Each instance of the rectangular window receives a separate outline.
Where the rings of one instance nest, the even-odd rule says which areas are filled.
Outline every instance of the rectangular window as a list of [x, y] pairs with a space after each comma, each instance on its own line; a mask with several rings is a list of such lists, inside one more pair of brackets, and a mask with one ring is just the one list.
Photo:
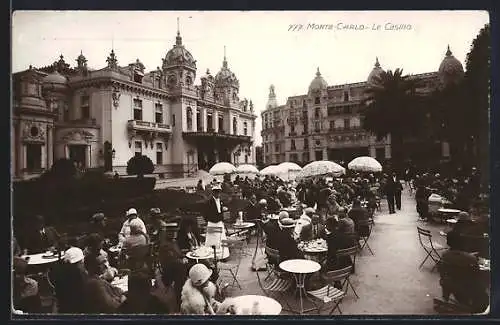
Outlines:
[[315, 122], [315, 132], [320, 132], [320, 123], [319, 122]]
[[156, 147], [156, 164], [159, 165], [163, 164], [163, 144], [161, 143], [157, 143]]
[[247, 126], [247, 122], [244, 122], [243, 125], [243, 132], [245, 136], [247, 136], [248, 130]]
[[298, 155], [296, 154], [291, 154], [290, 157], [290, 161], [294, 162], [298, 161]]
[[155, 122], [161, 124], [163, 124], [163, 109], [162, 104], [156, 103], [155, 106]]
[[318, 119], [320, 118], [321, 111], [319, 110], [322, 110], [318, 107], [316, 107], [315, 110], [315, 118]]
[[293, 138], [291, 141], [291, 150], [296, 150], [295, 141]]
[[349, 101], [349, 94], [346, 90], [344, 93], [344, 100], [345, 102]]
[[248, 164], [248, 155], [245, 155], [245, 164]]
[[304, 139], [304, 149], [308, 149], [309, 148], [309, 144], [308, 139]]
[[320, 104], [320, 97], [315, 97], [315, 104]]
[[202, 132], [203, 130], [203, 128], [201, 116], [201, 113], [198, 109], [196, 115], [197, 130], [198, 132]]
[[212, 114], [207, 114], [207, 131], [209, 132], [213, 132], [214, 130], [213, 119]]
[[349, 105], [345, 106], [344, 107], [344, 114], [351, 114], [352, 112], [352, 107]]
[[218, 132], [223, 134], [224, 133], [225, 133], [224, 127], [223, 122], [224, 124], [224, 118], [223, 116], [219, 116], [218, 119]]
[[329, 122], [329, 129], [332, 130], [335, 128], [335, 120], [334, 122], [333, 120]]
[[344, 128], [347, 130], [351, 129], [350, 128], [350, 119], [344, 119]]
[[138, 120], [141, 121], [142, 119], [142, 100], [138, 99], [134, 99], [133, 101], [134, 107], [134, 120]]
[[136, 155], [138, 154], [142, 155], [142, 142], [140, 141], [135, 141], [135, 151]]
[[275, 144], [275, 152], [279, 152], [280, 151], [280, 147], [279, 144]]
[[175, 114], [172, 114], [172, 126], [175, 127], [176, 122], [176, 118]]
[[40, 144], [26, 144], [26, 164], [27, 162], [26, 169], [29, 171], [33, 171], [40, 170], [41, 168], [42, 149], [42, 145]]
[[81, 106], [80, 104], [81, 110], [81, 118], [84, 119], [90, 119], [90, 113], [89, 96], [87, 95], [83, 95], [85, 96], [81, 96], [80, 101], [81, 99]]
[[304, 154], [303, 152], [302, 158], [303, 162], [309, 162], [310, 158], [309, 160], [309, 152], [305, 152]]
[[317, 150], [319, 151], [315, 151], [315, 160], [323, 160], [323, 151], [321, 150]]

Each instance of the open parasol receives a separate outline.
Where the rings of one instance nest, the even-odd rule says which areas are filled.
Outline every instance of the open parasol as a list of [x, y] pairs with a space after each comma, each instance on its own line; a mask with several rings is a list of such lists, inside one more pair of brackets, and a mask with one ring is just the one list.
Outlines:
[[209, 171], [209, 173], [212, 175], [219, 175], [230, 174], [236, 172], [236, 167], [230, 163], [226, 162], [222, 162], [215, 164]]
[[374, 158], [367, 156], [362, 156], [354, 159], [348, 164], [348, 169], [355, 171], [368, 172], [380, 172], [382, 171], [382, 167], [380, 163]]

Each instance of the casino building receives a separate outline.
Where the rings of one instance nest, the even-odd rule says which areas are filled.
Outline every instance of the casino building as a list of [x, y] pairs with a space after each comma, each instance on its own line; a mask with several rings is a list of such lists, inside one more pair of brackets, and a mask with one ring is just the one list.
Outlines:
[[12, 175], [16, 178], [28, 178], [38, 175], [51, 167], [54, 161], [60, 158], [69, 158], [82, 169], [105, 167], [105, 170], [125, 174], [127, 161], [137, 153], [147, 155], [155, 165], [155, 172], [162, 177], [183, 177], [202, 169], [208, 170], [215, 162], [228, 161], [237, 164], [246, 163], [255, 164], [254, 132], [256, 116], [252, 102], [239, 96], [239, 81], [230, 69], [225, 55], [219, 72], [213, 77], [207, 69], [198, 86], [194, 84], [197, 72], [196, 60], [186, 48], [178, 30], [175, 43], [162, 60], [161, 68], [148, 72], [139, 59], [127, 65], [119, 65], [117, 55], [112, 49], [106, 60], [107, 64], [104, 68], [97, 70], [88, 69], [86, 57], [82, 53], [76, 58], [76, 67], [71, 67], [62, 56], [52, 65], [39, 68], [30, 66], [27, 70], [13, 74], [13, 113], [11, 137], [12, 155]]
[[[263, 156], [265, 165], [276, 164], [287, 161], [295, 162], [303, 165], [312, 161], [325, 159], [344, 164], [359, 156], [371, 156], [382, 162], [391, 158], [391, 142], [390, 135], [380, 141], [363, 129], [360, 111], [367, 87], [376, 83], [377, 77], [383, 70], [377, 58], [373, 68], [370, 72], [366, 81], [340, 85], [329, 86], [327, 82], [322, 76], [318, 67], [316, 75], [312, 81], [306, 94], [289, 97], [284, 105], [278, 105], [274, 86], [271, 84], [266, 108], [261, 113], [262, 120]], [[436, 88], [464, 77], [464, 70], [462, 65], [453, 55], [449, 47], [439, 67], [438, 71], [410, 76], [420, 80], [420, 85], [417, 91], [423, 94], [429, 94]], [[425, 153], [426, 158], [430, 158], [429, 154], [438, 161], [449, 158], [449, 147], [447, 143], [435, 141], [432, 145], [430, 151]], [[405, 139], [406, 150], [414, 155], [417, 160], [422, 154], [420, 139]]]

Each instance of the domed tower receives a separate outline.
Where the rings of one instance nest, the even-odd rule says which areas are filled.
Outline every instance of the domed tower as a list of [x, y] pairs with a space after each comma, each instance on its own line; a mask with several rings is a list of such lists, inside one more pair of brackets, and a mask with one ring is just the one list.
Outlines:
[[87, 75], [88, 71], [87, 64], [87, 60], [81, 51], [80, 55], [78, 56], [76, 60], [77, 64], [77, 68], [76, 69], [78, 72], [79, 73], [83, 75]]
[[309, 95], [313, 95], [320, 94], [327, 89], [328, 85], [327, 83], [321, 75], [320, 71], [318, 66], [316, 76], [312, 81], [309, 87]]
[[46, 76], [43, 80], [42, 88], [45, 100], [49, 109], [54, 112], [56, 116], [56, 120], [60, 122], [70, 120], [69, 111], [67, 102], [67, 98], [69, 86], [68, 85], [68, 78], [60, 73], [56, 68], [54, 72]]
[[384, 71], [381, 67], [381, 66], [379, 62], [378, 57], [376, 57], [375, 65], [374, 66], [368, 77], [367, 82], [369, 86], [378, 86], [380, 83], [380, 78], [382, 74]]
[[440, 87], [446, 87], [450, 85], [455, 85], [459, 83], [463, 79], [464, 75], [464, 70], [462, 65], [459, 60], [454, 57], [448, 45], [447, 50], [445, 57], [441, 63], [438, 70], [438, 75], [440, 83]]
[[269, 89], [269, 93], [268, 100], [266, 107], [266, 109], [274, 108], [278, 106], [276, 98], [275, 89], [274, 85], [271, 85]]
[[182, 38], [178, 29], [176, 38], [176, 42], [172, 49], [169, 50], [163, 60], [162, 69], [166, 78], [166, 84], [169, 90], [173, 91], [177, 91], [190, 89], [194, 89], [194, 81], [196, 77], [196, 62], [190, 52], [186, 49], [182, 43]]
[[216, 100], [222, 101], [224, 105], [238, 107], [239, 101], [238, 92], [239, 94], [239, 81], [234, 74], [228, 67], [227, 58], [226, 60], [225, 46], [224, 48], [224, 55], [223, 64], [221, 69], [216, 75], [215, 80], [216, 96]]

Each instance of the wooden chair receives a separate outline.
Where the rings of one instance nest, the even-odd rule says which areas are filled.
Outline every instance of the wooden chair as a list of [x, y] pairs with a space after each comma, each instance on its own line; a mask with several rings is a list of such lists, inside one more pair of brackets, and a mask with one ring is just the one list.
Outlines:
[[434, 261], [434, 265], [431, 271], [433, 271], [437, 266], [441, 259], [439, 252], [447, 248], [432, 240], [432, 235], [430, 231], [422, 228], [421, 227], [417, 227], [419, 241], [422, 247], [426, 253], [426, 255], [424, 259], [419, 266], [419, 270], [423, 266], [426, 261], [430, 258]]
[[366, 247], [373, 256], [374, 254], [371, 248], [368, 243], [369, 238], [370, 238], [373, 226], [373, 220], [368, 219], [366, 220], [361, 220], [357, 222], [358, 229], [365, 227], [367, 227], [364, 229], [367, 229], [366, 233], [358, 233], [359, 237], [359, 238], [362, 242], [361, 246], [360, 247], [360, 251], [361, 251]]
[[321, 275], [322, 278], [327, 284], [323, 287], [319, 289], [311, 291], [308, 291], [308, 294], [323, 302], [323, 306], [317, 308], [320, 313], [321, 308], [329, 302], [333, 302], [334, 305], [329, 314], [332, 315], [336, 308], [341, 315], [342, 313], [340, 308], [340, 304], [347, 293], [334, 287], [334, 283], [337, 281], [342, 281], [347, 282], [352, 271], [352, 266], [348, 266], [348, 267], [338, 270], [329, 271]]
[[231, 258], [228, 262], [219, 262], [218, 266], [219, 274], [223, 272], [228, 272], [231, 276], [233, 281], [228, 286], [234, 286], [235, 284], [239, 287], [240, 291], [242, 288], [237, 278], [241, 263], [244, 252], [244, 248], [246, 243], [244, 239], [242, 240], [236, 240], [229, 239], [225, 240], [222, 240], [222, 247], [229, 249]]

